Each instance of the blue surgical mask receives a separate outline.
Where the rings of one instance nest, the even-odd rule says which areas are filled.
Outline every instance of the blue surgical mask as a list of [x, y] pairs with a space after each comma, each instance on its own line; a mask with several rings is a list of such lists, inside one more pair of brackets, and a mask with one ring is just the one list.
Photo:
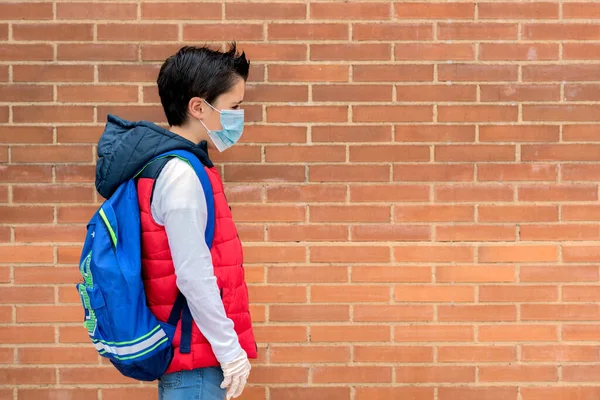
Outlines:
[[205, 103], [220, 114], [220, 122], [223, 129], [217, 130], [209, 130], [204, 123], [200, 119], [200, 122], [206, 129], [210, 138], [220, 153], [231, 147], [238, 142], [242, 135], [244, 126], [244, 110], [218, 110], [206, 101]]

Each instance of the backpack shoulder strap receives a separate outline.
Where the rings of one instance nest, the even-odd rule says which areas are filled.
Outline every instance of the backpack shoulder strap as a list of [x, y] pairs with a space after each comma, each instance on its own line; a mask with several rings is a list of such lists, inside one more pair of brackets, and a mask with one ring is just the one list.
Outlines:
[[207, 222], [205, 232], [205, 238], [208, 249], [212, 248], [215, 228], [215, 217], [214, 198], [211, 181], [204, 166], [194, 154], [188, 151], [182, 150], [171, 150], [155, 157], [145, 164], [134, 177], [134, 179], [142, 177], [157, 177], [160, 173], [170, 158], [176, 157], [188, 163], [193, 168], [201, 183], [206, 200], [207, 210]]

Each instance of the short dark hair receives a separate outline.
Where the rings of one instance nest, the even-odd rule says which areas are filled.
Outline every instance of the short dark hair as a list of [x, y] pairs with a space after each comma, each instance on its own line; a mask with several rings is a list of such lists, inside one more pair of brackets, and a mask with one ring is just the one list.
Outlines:
[[161, 100], [169, 125], [174, 126], [181, 126], [187, 121], [187, 108], [190, 100], [194, 97], [201, 97], [211, 104], [218, 97], [231, 89], [239, 78], [247, 80], [250, 62], [246, 59], [245, 52], [239, 54], [235, 43], [231, 43], [228, 50], [223, 52], [204, 47], [185, 46], [165, 61], [160, 70], [157, 81], [159, 93]]

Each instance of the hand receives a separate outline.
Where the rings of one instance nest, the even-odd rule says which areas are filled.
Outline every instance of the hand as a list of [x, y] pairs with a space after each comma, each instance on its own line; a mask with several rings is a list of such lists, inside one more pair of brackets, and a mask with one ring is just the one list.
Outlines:
[[248, 359], [246, 352], [242, 350], [238, 357], [231, 362], [227, 363], [221, 364], [224, 376], [224, 380], [221, 385], [222, 390], [229, 387], [227, 391], [227, 400], [239, 397], [242, 393], [246, 384], [251, 369], [251, 365]]

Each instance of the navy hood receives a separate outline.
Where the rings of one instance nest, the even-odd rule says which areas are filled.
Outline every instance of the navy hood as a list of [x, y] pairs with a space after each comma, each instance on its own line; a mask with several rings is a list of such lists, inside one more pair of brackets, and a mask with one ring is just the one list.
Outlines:
[[95, 183], [98, 193], [105, 198], [109, 198], [122, 183], [130, 179], [149, 161], [156, 156], [171, 150], [186, 150], [194, 153], [205, 166], [213, 167], [208, 157], [206, 141], [196, 144], [176, 134], [147, 121], [130, 122], [110, 114], [107, 118], [105, 129], [98, 143], [98, 158], [96, 168], [96, 179]]

